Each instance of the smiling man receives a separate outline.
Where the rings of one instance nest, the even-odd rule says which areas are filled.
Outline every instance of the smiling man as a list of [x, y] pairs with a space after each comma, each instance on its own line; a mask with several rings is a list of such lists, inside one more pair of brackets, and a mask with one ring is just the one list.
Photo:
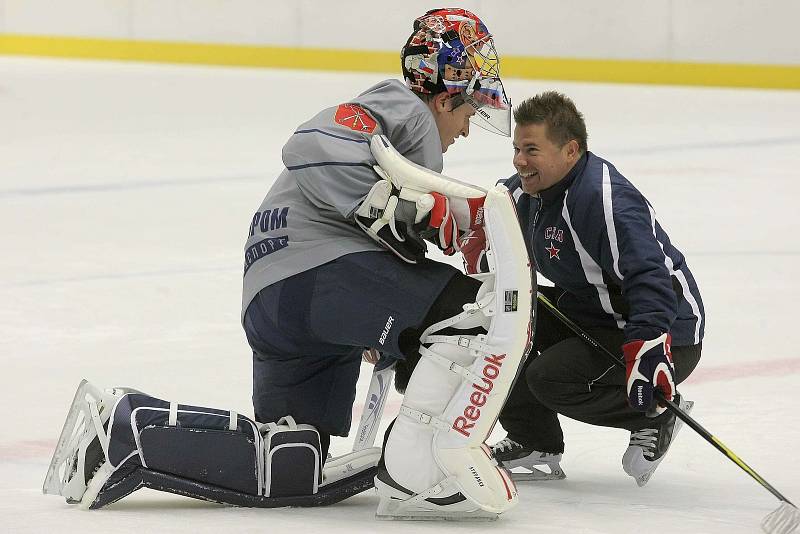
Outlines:
[[[681, 425], [674, 416], [655, 403], [652, 395], [657, 387], [670, 399], [675, 395], [675, 385], [685, 380], [699, 362], [705, 322], [703, 306], [698, 288], [681, 252], [672, 244], [649, 202], [612, 164], [588, 151], [585, 119], [569, 98], [556, 92], [545, 92], [522, 102], [514, 111], [516, 125], [513, 136], [515, 175], [504, 181], [514, 196], [529, 255], [537, 271], [556, 285], [540, 289], [567, 315], [611, 351], [625, 357], [625, 373], [577, 337], [540, 305], [537, 311], [533, 351], [499, 418], [509, 436], [492, 447], [496, 458], [508, 468], [523, 467], [531, 473], [517, 478], [564, 478], [559, 462], [564, 449], [563, 434], [556, 413], [594, 425], [623, 428], [632, 434], [622, 461], [624, 470], [642, 486], [648, 481]], [[676, 399], [687, 411], [693, 403]], [[547, 473], [536, 466], [549, 466]]]

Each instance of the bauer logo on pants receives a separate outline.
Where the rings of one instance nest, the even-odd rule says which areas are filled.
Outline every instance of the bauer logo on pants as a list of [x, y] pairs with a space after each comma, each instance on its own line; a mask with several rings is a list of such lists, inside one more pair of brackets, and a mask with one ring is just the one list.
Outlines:
[[504, 295], [504, 312], [516, 312], [518, 309], [518, 290], [505, 290]]

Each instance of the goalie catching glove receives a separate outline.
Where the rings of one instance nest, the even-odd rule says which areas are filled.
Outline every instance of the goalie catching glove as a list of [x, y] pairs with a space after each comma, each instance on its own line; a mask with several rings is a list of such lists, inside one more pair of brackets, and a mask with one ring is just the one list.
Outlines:
[[657, 415], [663, 412], [665, 408], [654, 403], [654, 394], [656, 389], [660, 389], [666, 400], [672, 400], [675, 393], [675, 374], [671, 351], [671, 335], [667, 333], [649, 341], [635, 340], [626, 343], [622, 346], [626, 367], [626, 387], [630, 406], [639, 411], [649, 412], [648, 415]]

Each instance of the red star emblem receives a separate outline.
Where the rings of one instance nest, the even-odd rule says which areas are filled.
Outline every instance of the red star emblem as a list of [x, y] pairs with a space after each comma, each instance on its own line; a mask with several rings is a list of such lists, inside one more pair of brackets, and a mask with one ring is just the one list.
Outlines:
[[549, 259], [554, 259], [552, 258], [560, 259], [559, 254], [560, 249], [554, 247], [552, 241], [549, 247], [544, 248], [547, 250], [549, 254]]

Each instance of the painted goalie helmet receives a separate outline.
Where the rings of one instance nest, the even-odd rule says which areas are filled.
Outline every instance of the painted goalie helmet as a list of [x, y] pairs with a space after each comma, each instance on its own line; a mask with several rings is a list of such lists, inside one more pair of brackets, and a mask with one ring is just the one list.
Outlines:
[[477, 110], [472, 120], [475, 124], [492, 132], [507, 136], [511, 134], [511, 104], [505, 93], [499, 74], [499, 61], [491, 35], [481, 20], [471, 12], [460, 8], [433, 9], [414, 21], [414, 31], [401, 51], [402, 69], [406, 83], [413, 91], [424, 94], [434, 94], [446, 91], [456, 99], [456, 106], [463, 101]]

